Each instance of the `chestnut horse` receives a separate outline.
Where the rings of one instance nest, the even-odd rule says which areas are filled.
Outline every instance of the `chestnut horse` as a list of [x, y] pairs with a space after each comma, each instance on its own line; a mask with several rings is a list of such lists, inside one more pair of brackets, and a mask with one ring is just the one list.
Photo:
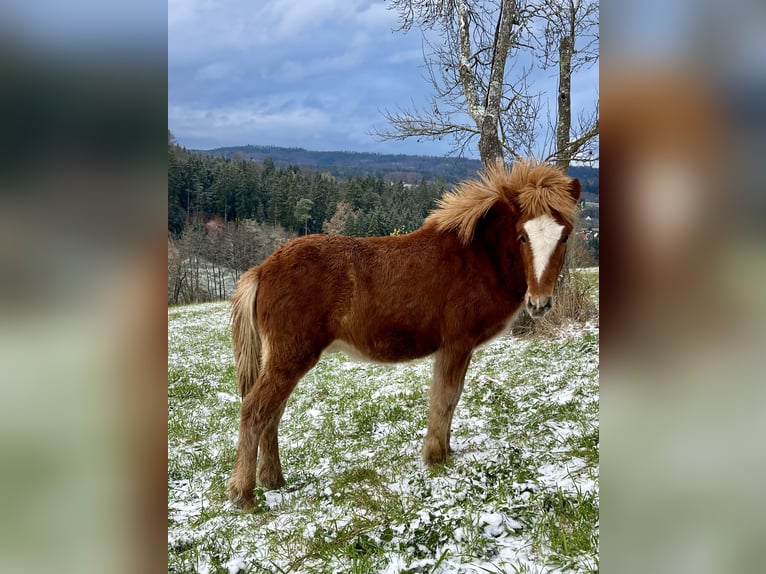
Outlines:
[[242, 397], [237, 458], [228, 486], [229, 500], [243, 508], [252, 507], [255, 484], [271, 489], [284, 485], [278, 446], [278, 427], [287, 400], [299, 380], [317, 363], [323, 351], [341, 350], [379, 362], [395, 362], [435, 355], [428, 427], [422, 456], [427, 465], [445, 462], [450, 451], [450, 425], [474, 348], [503, 332], [522, 305], [533, 317], [541, 317], [551, 308], [553, 291], [564, 260], [567, 238], [573, 227], [581, 184], [550, 165], [518, 160], [510, 170], [500, 162], [480, 175], [480, 179], [466, 180], [442, 198], [419, 230], [402, 236], [361, 238], [321, 235], [303, 236], [280, 247], [264, 263], [243, 273], [232, 299], [233, 346], [239, 390]]

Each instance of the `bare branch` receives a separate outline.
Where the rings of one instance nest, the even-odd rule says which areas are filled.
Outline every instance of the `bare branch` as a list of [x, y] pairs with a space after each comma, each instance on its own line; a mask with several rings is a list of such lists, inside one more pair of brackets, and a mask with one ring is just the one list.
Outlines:
[[457, 4], [460, 47], [460, 57], [458, 67], [460, 80], [461, 82], [469, 113], [474, 120], [477, 126], [480, 126], [484, 116], [484, 108], [480, 105], [471, 64], [473, 57], [471, 49], [470, 32], [470, 24], [468, 14], [468, 8], [464, 0], [458, 0]]
[[[540, 140], [556, 134], [553, 156], [561, 165], [586, 152], [592, 152], [598, 146], [597, 110], [592, 121], [582, 122], [574, 138], [571, 133], [571, 81], [573, 72], [598, 61], [598, 0], [532, 0], [522, 3], [512, 0], [487, 0], [477, 3], [466, 0], [391, 0], [389, 6], [398, 12], [400, 31], [406, 32], [415, 27], [423, 32], [426, 78], [433, 90], [433, 99], [424, 108], [383, 112], [390, 128], [371, 132], [381, 139], [402, 140], [410, 137], [434, 139], [449, 138], [453, 151], [461, 155], [477, 142], [480, 157], [485, 165], [503, 156], [514, 158], [541, 153]], [[547, 69], [554, 66], [559, 68], [559, 88], [555, 94], [534, 93], [530, 74], [533, 68]], [[543, 111], [550, 114], [552, 100], [557, 102], [558, 112], [548, 125], [555, 122], [555, 128], [546, 132]]]

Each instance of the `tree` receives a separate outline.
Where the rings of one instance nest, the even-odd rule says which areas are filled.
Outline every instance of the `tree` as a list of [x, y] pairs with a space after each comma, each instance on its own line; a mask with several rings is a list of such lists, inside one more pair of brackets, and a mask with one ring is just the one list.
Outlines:
[[598, 135], [598, 114], [596, 110], [587, 116], [581, 116], [577, 132], [572, 134], [571, 99], [571, 86], [572, 74], [580, 68], [592, 66], [598, 59], [598, 0], [543, 0], [541, 14], [545, 24], [545, 30], [542, 49], [542, 68], [546, 69], [558, 65], [559, 85], [557, 95], [557, 113], [554, 157], [558, 166], [567, 169], [573, 159], [592, 160], [592, 147]]
[[168, 215], [168, 232], [174, 237], [178, 237], [183, 229], [185, 218], [185, 214], [183, 210], [179, 199], [180, 185], [180, 172], [179, 163], [175, 156], [175, 147], [178, 145], [168, 129], [168, 194], [167, 205]]
[[346, 202], [339, 202], [333, 215], [330, 219], [324, 222], [323, 227], [323, 232], [332, 235], [341, 235], [346, 227], [347, 224], [352, 215], [353, 210], [350, 204]]
[[323, 223], [330, 218], [335, 209], [337, 202], [338, 188], [334, 180], [330, 177], [317, 173], [310, 180], [308, 192], [308, 197], [314, 202], [311, 212], [312, 216], [309, 222], [308, 228], [309, 232], [317, 232], [321, 231]]
[[363, 208], [365, 191], [361, 178], [356, 177], [346, 182], [344, 194], [345, 202], [349, 203], [354, 210], [359, 210]]
[[310, 218], [311, 210], [315, 203], [310, 199], [306, 198], [302, 198], [297, 201], [294, 210], [294, 216], [296, 220], [304, 224], [304, 234], [308, 234], [308, 221]]
[[[467, 147], [477, 139], [480, 158], [485, 167], [506, 156], [513, 158], [537, 155], [543, 107], [542, 94], [534, 94], [530, 87], [530, 75], [540, 57], [540, 48], [549, 44], [534, 37], [541, 32], [535, 28], [542, 19], [550, 24], [544, 27], [546, 38], [558, 38], [565, 55], [575, 56], [574, 42], [586, 23], [594, 19], [597, 8], [568, 28], [559, 25], [554, 12], [555, 4], [574, 3], [569, 0], [541, 0], [523, 4], [513, 0], [495, 0], [480, 2], [465, 0], [392, 0], [392, 8], [399, 12], [401, 31], [408, 32], [414, 27], [421, 29], [428, 50], [424, 55], [428, 79], [435, 91], [428, 110], [402, 110], [384, 113], [392, 129], [373, 132], [381, 138], [400, 140], [412, 137], [433, 139], [452, 138], [454, 154], [463, 155]], [[550, 157], [564, 157], [569, 149], [580, 150], [598, 134], [597, 118], [594, 129], [583, 132], [584, 139], [573, 146], [568, 138], [560, 154], [558, 148]], [[558, 92], [569, 103], [571, 93], [571, 83], [561, 81]], [[565, 72], [568, 60], [559, 58]], [[570, 132], [562, 122], [561, 133]], [[577, 7], [587, 0], [576, 0]]]

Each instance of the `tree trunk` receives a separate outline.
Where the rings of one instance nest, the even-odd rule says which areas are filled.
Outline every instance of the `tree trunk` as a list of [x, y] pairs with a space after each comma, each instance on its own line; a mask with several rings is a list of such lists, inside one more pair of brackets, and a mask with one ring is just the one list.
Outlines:
[[481, 133], [478, 146], [482, 165], [486, 168], [495, 165], [499, 160], [503, 161], [503, 150], [498, 133], [498, 123], [497, 118], [487, 114], [484, 118], [481, 127]]
[[485, 112], [480, 127], [479, 151], [482, 163], [485, 168], [493, 166], [499, 161], [503, 161], [503, 149], [498, 129], [500, 116], [506, 63], [511, 44], [512, 31], [518, 9], [515, 0], [503, 0], [496, 28], [490, 73], [485, 102]]
[[564, 35], [559, 41], [559, 67], [558, 114], [556, 140], [556, 165], [567, 171], [571, 160], [572, 152], [569, 141], [571, 128], [571, 62], [573, 54], [573, 37]]

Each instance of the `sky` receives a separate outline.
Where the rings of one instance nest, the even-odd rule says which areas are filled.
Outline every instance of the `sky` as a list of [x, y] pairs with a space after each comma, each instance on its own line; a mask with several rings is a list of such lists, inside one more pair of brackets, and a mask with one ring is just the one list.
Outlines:
[[[181, 145], [193, 149], [209, 149], [222, 146], [271, 145], [322, 151], [359, 151], [444, 156], [450, 151], [450, 142], [409, 139], [402, 142], [382, 141], [370, 132], [388, 127], [384, 112], [429, 105], [430, 88], [425, 76], [421, 34], [416, 29], [406, 34], [397, 31], [397, 13], [389, 9], [383, 0], [354, 0], [168, 0], [168, 127]], [[598, 82], [596, 69], [591, 71], [585, 83], [587, 89], [573, 92], [574, 109], [578, 100], [594, 102]], [[554, 71], [538, 73], [538, 89], [555, 89]]]

